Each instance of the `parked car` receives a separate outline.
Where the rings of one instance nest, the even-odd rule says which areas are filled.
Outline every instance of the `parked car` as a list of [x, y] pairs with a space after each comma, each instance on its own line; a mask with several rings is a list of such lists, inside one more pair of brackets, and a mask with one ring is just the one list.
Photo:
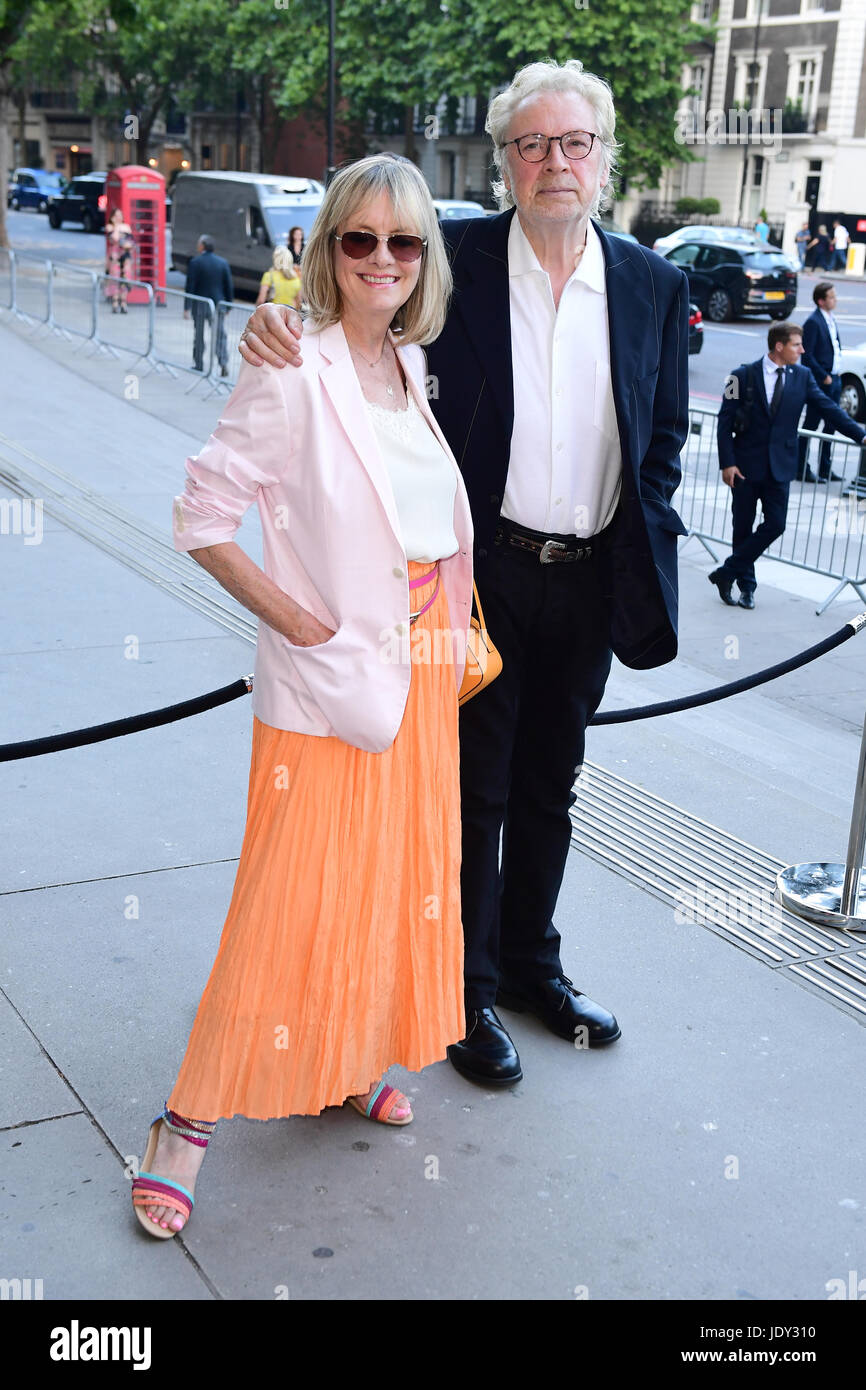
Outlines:
[[461, 219], [475, 217], [481, 217], [487, 215], [487, 210], [479, 203], [472, 201], [434, 199], [433, 201], [439, 221], [454, 219]]
[[651, 250], [661, 254], [686, 241], [733, 242], [746, 242], [760, 246], [767, 245], [752, 229], [733, 226], [687, 225], [654, 240]]
[[50, 198], [47, 211], [51, 228], [60, 228], [64, 222], [74, 222], [80, 224], [85, 232], [90, 233], [104, 230], [107, 199], [105, 191], [106, 171], [88, 173], [72, 179], [66, 190]]
[[601, 218], [600, 223], [603, 230], [609, 234], [633, 243], [638, 244], [638, 239], [630, 233], [625, 231], [618, 223], [612, 220]]
[[791, 269], [789, 258], [774, 248], [761, 248], [744, 243], [734, 244], [689, 241], [676, 246], [665, 254], [665, 258], [685, 271], [688, 277], [691, 297], [710, 321], [721, 322], [745, 315], [767, 313], [774, 319], [784, 319], [795, 309], [797, 300], [797, 274]]
[[61, 194], [64, 186], [64, 180], [59, 173], [33, 168], [16, 168], [10, 177], [7, 189], [7, 206], [14, 210], [32, 208], [41, 213], [46, 212], [50, 198]]
[[840, 405], [853, 419], [866, 426], [866, 340], [855, 347], [842, 349], [841, 392]]
[[321, 184], [315, 180], [237, 171], [183, 171], [172, 184], [172, 263], [175, 270], [185, 271], [196, 249], [200, 235], [206, 232], [214, 238], [215, 251], [229, 261], [236, 291], [257, 292], [263, 273], [271, 267], [274, 247], [284, 246], [291, 227], [300, 226], [308, 237], [322, 201]]
[[701, 352], [703, 345], [703, 317], [701, 311], [695, 303], [691, 302], [689, 306], [689, 318], [688, 351], [690, 355]]

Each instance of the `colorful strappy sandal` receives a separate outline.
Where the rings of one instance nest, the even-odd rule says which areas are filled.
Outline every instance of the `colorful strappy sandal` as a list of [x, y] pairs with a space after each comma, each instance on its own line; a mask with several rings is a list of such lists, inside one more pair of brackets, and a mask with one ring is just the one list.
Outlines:
[[172, 1208], [186, 1218], [182, 1231], [186, 1229], [194, 1202], [194, 1197], [181, 1183], [149, 1172], [158, 1141], [158, 1123], [164, 1120], [170, 1130], [200, 1147], [206, 1148], [217, 1124], [190, 1120], [169, 1109], [166, 1102], [162, 1113], [152, 1121], [148, 1142], [138, 1177], [132, 1182], [132, 1200], [135, 1213], [142, 1226], [152, 1235], [162, 1239], [171, 1238], [179, 1233], [170, 1227], [164, 1228], [147, 1216], [146, 1206], [161, 1205]]
[[[411, 1122], [414, 1117], [411, 1111], [411, 1103], [399, 1090], [381, 1081], [366, 1104], [362, 1104], [355, 1096], [347, 1097], [348, 1103], [360, 1113], [373, 1120], [393, 1125], [405, 1125]], [[410, 1114], [403, 1118], [390, 1118], [391, 1112], [401, 1100], [410, 1105]]]

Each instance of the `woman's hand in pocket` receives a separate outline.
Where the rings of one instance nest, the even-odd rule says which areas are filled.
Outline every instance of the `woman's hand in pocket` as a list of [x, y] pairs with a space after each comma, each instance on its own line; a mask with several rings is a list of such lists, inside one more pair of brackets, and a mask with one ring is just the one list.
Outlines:
[[309, 647], [323, 644], [335, 635], [335, 631], [328, 628], [311, 614], [301, 609], [294, 620], [291, 631], [286, 633], [287, 639], [293, 646]]

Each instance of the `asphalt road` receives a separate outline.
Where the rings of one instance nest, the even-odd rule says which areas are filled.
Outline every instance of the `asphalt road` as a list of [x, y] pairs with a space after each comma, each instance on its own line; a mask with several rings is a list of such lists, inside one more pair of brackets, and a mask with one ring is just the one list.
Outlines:
[[[690, 358], [690, 395], [696, 403], [719, 404], [726, 376], [734, 367], [757, 358], [766, 347], [766, 335], [771, 322], [768, 315], [719, 325], [705, 323], [703, 351]], [[30, 211], [13, 212], [7, 209], [10, 241], [15, 249], [99, 270], [104, 266], [102, 234], [89, 234], [70, 226], [53, 231], [45, 217]], [[866, 344], [866, 282], [835, 279], [838, 301], [836, 312], [843, 348]], [[810, 292], [820, 277], [801, 272], [798, 279], [798, 304], [792, 318], [801, 323], [814, 308]], [[170, 271], [166, 282], [169, 287], [183, 288], [184, 276]], [[170, 230], [166, 236], [170, 251]]]

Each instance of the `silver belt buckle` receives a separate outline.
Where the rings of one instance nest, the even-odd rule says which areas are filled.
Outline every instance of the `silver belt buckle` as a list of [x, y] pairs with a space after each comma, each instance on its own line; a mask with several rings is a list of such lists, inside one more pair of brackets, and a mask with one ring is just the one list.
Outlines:
[[567, 553], [567, 547], [564, 543], [547, 540], [542, 546], [539, 557], [540, 563], [552, 563], [558, 558], [552, 554], [553, 550], [559, 550]]

